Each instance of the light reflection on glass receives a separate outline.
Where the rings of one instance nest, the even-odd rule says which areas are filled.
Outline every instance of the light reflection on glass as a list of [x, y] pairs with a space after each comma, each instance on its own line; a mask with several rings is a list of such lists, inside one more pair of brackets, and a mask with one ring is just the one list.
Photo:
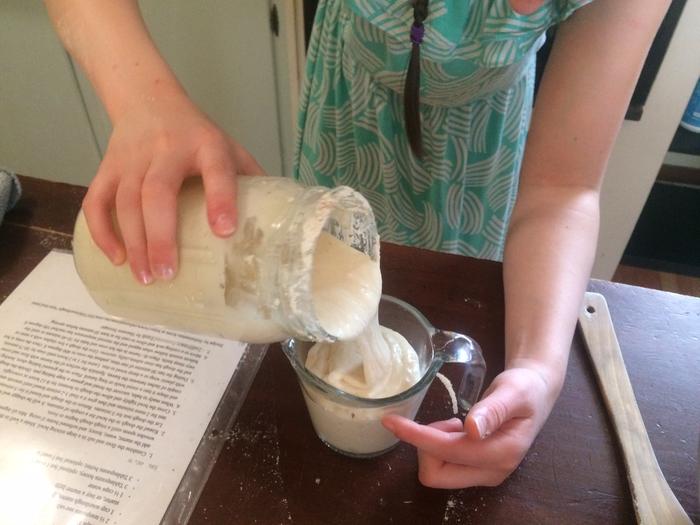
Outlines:
[[[54, 486], [51, 482], [44, 466], [39, 462], [35, 451], [22, 449], [6, 450], [0, 454], [0, 525], [51, 525], [54, 521], [59, 499]], [[79, 518], [84, 519], [84, 515]]]

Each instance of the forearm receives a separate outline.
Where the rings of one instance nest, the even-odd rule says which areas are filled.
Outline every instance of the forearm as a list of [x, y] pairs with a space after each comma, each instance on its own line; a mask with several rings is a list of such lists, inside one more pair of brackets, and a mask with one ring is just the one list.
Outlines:
[[554, 188], [545, 186], [525, 185], [521, 190], [518, 205], [514, 211], [509, 231], [504, 260], [504, 280], [506, 307], [506, 368], [523, 367], [536, 369], [546, 381], [553, 396], [558, 395], [564, 378], [570, 345], [578, 313], [594, 259], [599, 220], [598, 192], [593, 189], [574, 187]]
[[180, 95], [184, 92], [172, 72], [159, 53], [149, 35], [135, 0], [45, 0], [48, 11], [58, 34], [67, 50], [78, 62], [89, 78], [113, 121], [135, 104], [147, 103], [155, 97]]

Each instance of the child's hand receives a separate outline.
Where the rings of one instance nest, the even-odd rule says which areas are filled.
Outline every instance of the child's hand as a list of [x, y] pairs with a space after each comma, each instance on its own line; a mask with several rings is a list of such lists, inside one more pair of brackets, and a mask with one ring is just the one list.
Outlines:
[[422, 425], [396, 415], [386, 416], [382, 423], [399, 438], [418, 447], [419, 479], [424, 485], [437, 488], [462, 488], [474, 486], [495, 486], [504, 481], [519, 465], [550, 412], [557, 393], [552, 393], [543, 376], [534, 370], [526, 368], [511, 368], [497, 376], [480, 401], [472, 407], [463, 425], [458, 418]]
[[[83, 203], [87, 223], [94, 241], [113, 263], [120, 264], [128, 259], [133, 275], [145, 285], [155, 278], [168, 280], [177, 272], [176, 221], [177, 195], [186, 176], [202, 175], [206, 198], [208, 219], [213, 232], [222, 237], [233, 233], [236, 224], [235, 197], [235, 174], [261, 174], [262, 169], [247, 151], [218, 128], [183, 95], [170, 94], [135, 103], [114, 121], [114, 129], [102, 162]], [[112, 220], [114, 210], [122, 239], [115, 232]]]

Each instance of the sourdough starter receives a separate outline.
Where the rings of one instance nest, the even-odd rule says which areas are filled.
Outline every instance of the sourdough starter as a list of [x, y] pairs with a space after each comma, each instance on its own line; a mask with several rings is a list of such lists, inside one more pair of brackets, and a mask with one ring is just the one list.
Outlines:
[[[416, 352], [401, 334], [380, 325], [376, 317], [357, 339], [332, 343], [318, 343], [310, 349], [306, 362], [307, 369], [320, 378], [339, 389], [359, 397], [374, 399], [390, 397], [409, 389], [421, 378], [421, 372]], [[386, 407], [368, 408], [338, 403], [320, 391], [305, 386], [303, 390], [311, 418], [317, 433], [324, 441], [341, 451], [362, 455], [371, 455], [388, 449], [397, 442], [396, 437], [382, 426], [381, 419], [386, 413], [396, 413], [413, 418], [423, 396], [419, 395]]]

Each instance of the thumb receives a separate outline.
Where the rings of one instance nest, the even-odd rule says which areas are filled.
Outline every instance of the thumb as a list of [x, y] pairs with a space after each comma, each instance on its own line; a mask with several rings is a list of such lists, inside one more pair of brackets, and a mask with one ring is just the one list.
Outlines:
[[498, 377], [496, 383], [492, 385], [487, 396], [474, 405], [470, 410], [465, 421], [465, 429], [469, 437], [476, 439], [483, 439], [495, 432], [511, 419], [531, 416], [533, 412], [528, 395], [515, 385], [507, 381], [498, 381]]

